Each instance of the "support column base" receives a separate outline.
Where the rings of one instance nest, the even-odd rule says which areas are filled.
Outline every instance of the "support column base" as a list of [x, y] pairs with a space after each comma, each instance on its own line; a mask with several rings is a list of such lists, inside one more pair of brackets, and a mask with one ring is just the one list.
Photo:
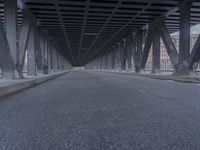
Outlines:
[[142, 70], [138, 67], [140, 66], [135, 66], [135, 71], [136, 73], [140, 73], [141, 71]]
[[1, 80], [2, 79], [13, 79], [13, 72], [11, 71], [3, 71], [2, 76]]
[[13, 74], [13, 79], [24, 79], [23, 72], [19, 71], [18, 69], [14, 69]]
[[161, 73], [160, 69], [154, 69], [154, 71], [153, 69], [151, 73], [153, 74], [157, 74]]
[[174, 73], [172, 74], [175, 75], [189, 75], [192, 71], [191, 69], [190, 71], [189, 65], [186, 63], [179, 63], [177, 66], [177, 67]]
[[44, 66], [43, 74], [46, 75], [48, 74], [48, 67], [46, 66]]

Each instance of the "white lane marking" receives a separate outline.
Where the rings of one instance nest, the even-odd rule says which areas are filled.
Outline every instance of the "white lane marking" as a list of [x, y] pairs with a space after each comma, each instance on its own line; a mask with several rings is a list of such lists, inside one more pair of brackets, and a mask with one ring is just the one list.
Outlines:
[[171, 83], [176, 81], [170, 80], [166, 80], [166, 81]]
[[137, 90], [141, 93], [146, 93], [144, 89], [139, 89]]

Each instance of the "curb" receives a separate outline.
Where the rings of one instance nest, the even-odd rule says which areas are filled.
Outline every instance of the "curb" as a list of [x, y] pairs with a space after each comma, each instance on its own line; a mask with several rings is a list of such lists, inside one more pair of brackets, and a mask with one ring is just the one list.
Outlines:
[[123, 72], [125, 73], [121, 72], [113, 72], [105, 71], [107, 72], [103, 71], [98, 71], [101, 72], [110, 73], [124, 75], [132, 75], [136, 77], [142, 77], [154, 79], [163, 80], [170, 80], [178, 82], [189, 83], [198, 83], [196, 84], [200, 83], [200, 77], [196, 77], [182, 76], [166, 75], [155, 75], [145, 74], [129, 73]]
[[69, 72], [60, 72], [62, 73], [57, 73], [50, 75], [45, 76], [34, 79], [31, 79], [27, 81], [23, 81], [19, 83], [13, 83], [12, 85], [12, 83], [9, 85], [7, 85], [0, 87], [0, 97], [6, 96], [17, 92], [21, 91], [30, 87], [32, 87], [36, 85], [40, 84], [47, 81], [61, 76]]
[[180, 76], [168, 76], [154, 75], [150, 75], [138, 74], [134, 74], [134, 76], [143, 77], [151, 78], [153, 79], [166, 80], [170, 80], [178, 82], [191, 83], [200, 83], [200, 78], [194, 77]]

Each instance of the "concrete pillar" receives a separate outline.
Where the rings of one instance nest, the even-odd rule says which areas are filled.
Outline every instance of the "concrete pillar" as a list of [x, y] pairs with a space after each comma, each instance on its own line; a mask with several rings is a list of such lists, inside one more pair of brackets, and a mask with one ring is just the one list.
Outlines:
[[155, 31], [153, 37], [154, 38], [153, 41], [153, 51], [152, 55], [153, 53], [152, 58], [152, 73], [159, 73], [160, 71], [160, 33], [155, 27]]

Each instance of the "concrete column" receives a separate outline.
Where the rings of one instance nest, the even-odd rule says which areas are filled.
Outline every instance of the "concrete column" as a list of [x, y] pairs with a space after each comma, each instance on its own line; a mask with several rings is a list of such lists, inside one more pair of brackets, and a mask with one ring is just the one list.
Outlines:
[[35, 29], [34, 25], [36, 24], [32, 23], [31, 26], [31, 28], [28, 42], [27, 51], [27, 61], [28, 75], [30, 76], [34, 76], [38, 75], [36, 73], [36, 64], [35, 49]]
[[152, 66], [152, 73], [159, 73], [160, 71], [160, 34], [158, 30], [156, 28], [153, 36], [154, 40], [153, 38], [153, 50], [152, 63], [153, 61]]
[[188, 60], [190, 53], [190, 26], [191, 10], [192, 2], [190, 1], [184, 1], [180, 6], [180, 29], [179, 46], [179, 62], [177, 72], [179, 74], [189, 74], [189, 67]]

